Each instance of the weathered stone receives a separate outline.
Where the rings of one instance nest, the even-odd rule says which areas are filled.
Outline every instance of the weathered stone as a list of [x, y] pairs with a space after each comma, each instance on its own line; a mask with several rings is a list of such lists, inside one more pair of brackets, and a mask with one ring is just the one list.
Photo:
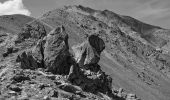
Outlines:
[[21, 73], [19, 74], [18, 74], [12, 77], [14, 78], [10, 79], [15, 83], [16, 82], [17, 83], [22, 82], [26, 80], [30, 80], [30, 78]]
[[[74, 79], [79, 78], [81, 73], [80, 74], [80, 69], [78, 65], [79, 64], [73, 64], [70, 68], [70, 70], [68, 75], [68, 79], [72, 84], [74, 80]], [[75, 84], [80, 85], [79, 83], [80, 83], [79, 81], [78, 83], [76, 82], [77, 83]]]
[[61, 98], [66, 98], [71, 99], [72, 98], [74, 94], [72, 93], [66, 92], [62, 90], [58, 90], [58, 98], [61, 100], [63, 99]]
[[79, 45], [73, 46], [72, 48], [74, 53], [75, 59], [79, 65], [81, 67], [85, 65], [96, 64], [99, 62], [100, 58], [100, 53], [104, 50], [105, 46], [105, 45], [102, 39], [101, 40], [98, 36], [92, 35], [90, 36], [89, 36], [88, 40]]
[[18, 51], [18, 48], [9, 47], [9, 49], [8, 47], [5, 53], [3, 53], [3, 57], [6, 57], [10, 54], [14, 53]]
[[19, 56], [18, 54], [17, 61], [17, 62], [21, 62], [21, 68], [26, 69], [31, 69], [44, 68], [44, 60], [43, 62], [44, 58], [44, 54], [43, 53], [44, 47], [43, 47], [45, 43], [45, 40], [41, 39], [40, 39], [36, 45], [36, 46], [32, 48], [29, 50], [22, 52]]
[[41, 65], [39, 66], [43, 68], [44, 66], [44, 45], [46, 41], [44, 40], [46, 39], [40, 39], [37, 44], [32, 50], [32, 55], [35, 60], [39, 63], [41, 63], [38, 65]]
[[98, 73], [94, 73], [97, 75], [91, 75], [87, 76], [82, 80], [85, 86], [85, 88], [83, 89], [88, 90], [92, 92], [96, 92], [99, 91], [103, 93], [110, 93], [111, 91], [112, 86], [111, 88], [112, 80], [109, 76], [105, 75], [105, 73], [104, 72], [100, 72]]
[[121, 88], [118, 90], [118, 92], [117, 96], [120, 97], [122, 97], [122, 94], [124, 90]]
[[23, 90], [19, 87], [14, 85], [12, 85], [8, 88], [11, 90], [17, 92], [21, 92]]
[[18, 56], [16, 60], [17, 62], [21, 62], [21, 68], [26, 69], [35, 69], [39, 67], [39, 63], [34, 59], [30, 51], [25, 51], [19, 55]]
[[50, 97], [46, 96], [45, 97], [44, 95], [43, 100], [51, 100]]
[[12, 95], [17, 95], [17, 92], [13, 91], [9, 91], [9, 94]]
[[105, 44], [103, 40], [102, 39], [95, 35], [91, 35], [88, 40], [90, 44], [98, 53], [99, 55], [105, 48]]
[[46, 42], [44, 48], [45, 46], [44, 53], [44, 59], [45, 65], [47, 68], [47, 70], [53, 73], [58, 74], [68, 74], [69, 72], [70, 67], [69, 62], [70, 57], [68, 43], [68, 36], [65, 31], [64, 27], [62, 26], [63, 27], [58, 27], [49, 33], [46, 38]]
[[83, 90], [79, 87], [74, 85], [68, 84], [62, 84], [58, 87], [61, 89], [67, 92], [70, 92], [75, 94], [82, 91]]
[[126, 100], [137, 100], [137, 98], [135, 94], [127, 94], [127, 96]]
[[67, 35], [63, 26], [59, 27], [58, 27], [50, 32], [44, 39], [40, 39], [35, 47], [32, 47], [34, 48], [28, 51], [25, 51], [18, 56], [17, 60], [20, 62], [21, 62], [21, 67], [25, 69], [33, 69], [40, 68], [44, 68], [48, 69], [46, 70], [55, 74], [69, 74], [70, 66], [72, 62], [72, 60], [70, 56], [68, 42], [68, 35]]

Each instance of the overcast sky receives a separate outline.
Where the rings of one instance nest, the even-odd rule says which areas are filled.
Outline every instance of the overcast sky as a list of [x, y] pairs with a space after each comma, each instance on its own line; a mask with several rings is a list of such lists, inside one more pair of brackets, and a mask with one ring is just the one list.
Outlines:
[[79, 4], [93, 8], [102, 10], [107, 9], [119, 14], [126, 15], [136, 18], [147, 23], [159, 26], [170, 29], [170, 0], [0, 0], [0, 15], [20, 14], [24, 14], [30, 16], [36, 17], [40, 16], [44, 13], [50, 10], [61, 7], [64, 5], [77, 5]]

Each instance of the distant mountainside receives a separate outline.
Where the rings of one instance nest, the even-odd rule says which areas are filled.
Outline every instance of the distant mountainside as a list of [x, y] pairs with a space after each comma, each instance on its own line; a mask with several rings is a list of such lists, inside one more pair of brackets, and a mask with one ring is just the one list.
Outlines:
[[23, 15], [15, 14], [17, 15], [11, 15], [13, 16], [9, 15], [0, 16], [0, 20], [1, 24], [0, 22], [0, 28], [10, 32], [13, 33], [19, 33], [20, 32], [22, 27], [23, 27], [23, 25], [33, 20], [35, 18], [33, 18]]
[[[40, 91], [49, 98], [57, 98], [61, 97], [76, 100], [85, 100], [83, 99], [92, 100], [96, 99], [103, 100], [139, 100], [138, 97], [142, 100], [170, 100], [170, 52], [170, 30], [147, 24], [128, 16], [120, 15], [108, 10], [101, 11], [78, 5], [80, 6], [68, 6], [45, 13], [41, 18], [36, 19], [21, 15], [0, 16], [0, 31], [5, 30], [10, 33], [18, 33], [16, 34], [9, 34], [7, 38], [2, 35], [0, 45], [1, 45], [0, 52], [2, 54], [0, 58], [0, 77], [1, 81], [0, 86], [0, 95], [4, 96], [12, 88], [6, 88], [8, 82], [9, 87], [12, 87], [13, 92], [16, 88], [21, 90], [15, 94], [15, 92], [9, 94], [23, 97], [23, 94], [30, 94], [30, 98], [35, 98], [30, 91], [37, 94], [37, 98], [42, 99], [41, 93], [37, 93], [37, 90], [28, 89], [32, 86]], [[23, 83], [14, 81], [14, 83], [9, 83], [10, 79], [15, 80], [13, 76], [17, 76], [18, 72]], [[80, 90], [83, 92], [71, 92], [74, 90]], [[16, 73], [10, 71], [16, 69]], [[42, 83], [40, 88], [39, 86], [38, 83]], [[21, 89], [20, 85], [26, 89]], [[51, 72], [50, 74], [45, 72], [47, 71]], [[3, 77], [10, 77], [7, 79]], [[94, 93], [95, 90], [98, 93]], [[69, 59], [74, 59], [73, 61]], [[59, 74], [62, 76], [57, 76]], [[8, 96], [9, 98], [13, 96]]]

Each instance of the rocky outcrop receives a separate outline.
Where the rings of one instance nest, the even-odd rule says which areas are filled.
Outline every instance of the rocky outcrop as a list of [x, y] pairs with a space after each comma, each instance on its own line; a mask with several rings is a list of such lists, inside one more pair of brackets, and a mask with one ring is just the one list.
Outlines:
[[68, 36], [65, 31], [65, 29], [63, 26], [59, 27], [58, 27], [49, 33], [44, 39], [40, 39], [36, 45], [34, 47], [27, 51], [25, 51], [18, 56], [17, 61], [21, 62], [21, 68], [26, 69], [30, 69], [43, 68], [47, 69], [45, 70], [54, 74], [64, 75], [68, 75], [68, 80], [73, 84], [80, 86], [83, 90], [93, 92], [97, 92], [99, 91], [103, 93], [111, 93], [111, 87], [112, 79], [101, 70], [99, 65], [98, 64], [100, 57], [101, 52], [104, 50], [105, 46], [103, 40], [98, 37], [99, 36], [93, 35], [89, 36], [88, 39], [81, 44], [76, 46], [73, 46], [74, 57], [72, 57], [69, 51]]
[[[80, 70], [79, 74], [76, 74], [76, 72], [71, 72], [73, 73], [69, 74], [68, 79], [70, 82], [81, 87], [84, 91], [86, 91], [94, 93], [100, 92], [105, 93], [109, 93], [107, 94], [111, 93], [111, 87], [112, 79], [102, 71], [101, 70], [97, 72], [94, 72], [90, 70], [86, 70], [80, 69]], [[73, 67], [76, 69], [78, 66]], [[80, 76], [77, 76], [78, 75]]]
[[62, 74], [68, 74], [69, 72], [70, 65], [69, 64], [70, 54], [69, 56], [68, 40], [68, 36], [65, 32], [65, 28], [62, 26], [63, 27], [59, 27], [55, 29], [47, 35], [46, 40], [46, 42], [44, 46], [44, 59], [45, 65], [47, 68], [47, 70], [53, 73]]
[[[105, 74], [101, 69], [99, 64], [98, 63], [100, 59], [100, 56], [102, 52], [105, 48], [105, 44], [103, 40], [96, 35], [92, 35], [88, 36], [86, 40], [82, 43], [74, 46], [72, 46], [73, 53], [72, 55], [69, 51], [68, 35], [65, 30], [64, 26], [60, 26], [51, 31], [48, 35], [43, 38], [39, 39], [36, 45], [28, 50], [22, 52], [17, 58], [17, 62], [19, 62], [22, 64], [20, 65], [22, 69], [29, 69], [34, 70], [39, 68], [46, 69], [45, 72], [41, 71], [38, 71], [39, 73], [40, 74], [47, 78], [51, 80], [57, 80], [61, 82], [58, 86], [58, 88], [62, 90], [56, 92], [56, 89], [55, 91], [55, 97], [60, 97], [65, 98], [67, 97], [72, 98], [72, 95], [76, 94], [81, 95], [82, 92], [87, 91], [85, 92], [104, 94], [102, 95], [107, 95], [110, 97], [114, 97], [114, 94], [112, 92], [112, 78], [108, 75]], [[47, 72], [51, 72], [51, 74], [49, 75], [45, 73]], [[41, 85], [41, 89], [43, 89], [45, 85]], [[50, 87], [49, 84], [48, 87]]]
[[68, 36], [65, 32], [65, 30], [63, 26], [59, 27], [58, 27], [49, 33], [44, 39], [40, 39], [36, 45], [31, 49], [22, 53], [22, 54], [18, 56], [18, 61], [22, 62], [21, 63], [22, 68], [26, 68], [30, 69], [35, 68], [46, 68], [46, 70], [55, 74], [63, 74], [65, 75], [69, 73], [70, 67], [70, 57], [68, 45]]
[[29, 51], [25, 51], [23, 52], [19, 55], [18, 56], [16, 60], [16, 61], [21, 63], [21, 68], [24, 69], [36, 69], [40, 67], [38, 66], [42, 65], [36, 61], [33, 57], [31, 52]]
[[74, 84], [81, 86], [85, 91], [96, 92], [101, 91], [99, 92], [106, 93], [111, 93], [111, 87], [112, 79], [101, 70], [99, 65], [96, 63], [98, 63], [100, 59], [100, 55], [103, 50], [104, 50], [105, 46], [105, 45], [102, 39], [95, 35], [90, 35], [87, 40], [81, 44], [77, 45], [72, 47], [74, 53], [74, 57], [77, 64], [73, 65], [71, 68], [70, 73], [68, 79]]
[[104, 41], [97, 36], [93, 35], [92, 35], [88, 37], [88, 40], [79, 45], [74, 46], [72, 47], [74, 54], [75, 59], [77, 63], [78, 63], [80, 67], [86, 65], [96, 64], [98, 63], [100, 59], [100, 55], [103, 50], [104, 50], [105, 46]]
[[32, 55], [35, 60], [39, 63], [41, 63], [41, 66], [44, 67], [45, 67], [44, 64], [44, 46], [46, 42], [46, 40], [44, 39], [40, 39], [37, 43], [37, 44], [32, 50]]
[[34, 47], [28, 50], [24, 51], [20, 54], [18, 56], [16, 60], [17, 62], [21, 62], [21, 68], [26, 69], [31, 69], [44, 68], [44, 60], [43, 62], [44, 56], [44, 45], [46, 41], [44, 39], [40, 39]]

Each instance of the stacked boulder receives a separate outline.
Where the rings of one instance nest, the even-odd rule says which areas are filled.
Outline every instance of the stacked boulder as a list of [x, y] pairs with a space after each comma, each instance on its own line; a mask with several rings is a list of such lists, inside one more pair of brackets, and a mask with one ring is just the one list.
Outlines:
[[[100, 56], [101, 52], [105, 49], [105, 45], [104, 41], [97, 36], [95, 35], [90, 35], [87, 40], [82, 43], [72, 47], [74, 53], [74, 57], [76, 64], [77, 65], [74, 65], [70, 72], [72, 73], [70, 74], [68, 79], [73, 83], [79, 85], [84, 89], [88, 91], [94, 92], [99, 91], [103, 93], [107, 93], [111, 92], [111, 87], [112, 79], [108, 76], [101, 70], [99, 64], [98, 66], [99, 59], [100, 61]], [[75, 74], [78, 73], [80, 74]]]

